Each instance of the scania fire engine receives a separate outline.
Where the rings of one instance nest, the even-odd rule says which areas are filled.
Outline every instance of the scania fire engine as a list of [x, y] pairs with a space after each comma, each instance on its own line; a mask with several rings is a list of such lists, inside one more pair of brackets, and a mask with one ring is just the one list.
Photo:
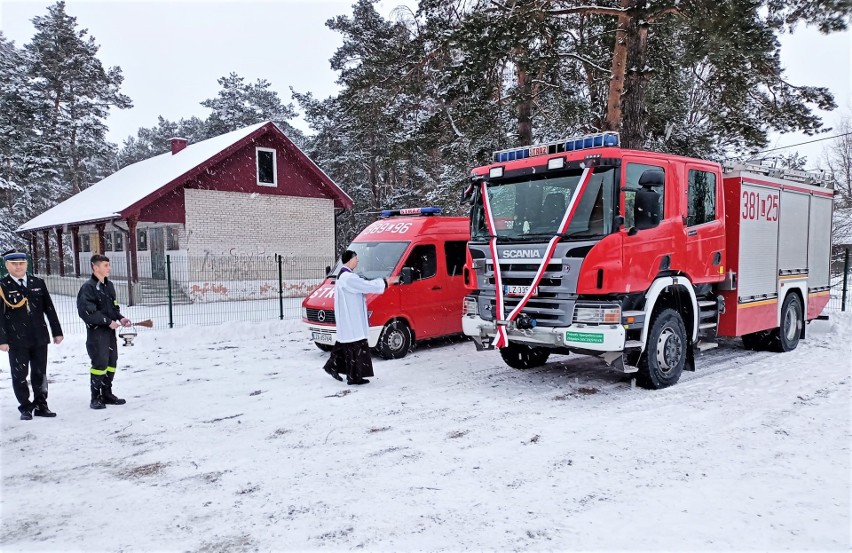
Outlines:
[[819, 316], [829, 299], [830, 236], [834, 193], [828, 180], [818, 175], [744, 163], [724, 167], [711, 161], [620, 148], [618, 133], [602, 133], [495, 152], [492, 164], [474, 169], [465, 195], [471, 202], [471, 236], [465, 280], [469, 290], [463, 305], [463, 329], [480, 350], [498, 348], [506, 364], [519, 370], [544, 364], [551, 353], [576, 353], [600, 356], [612, 368], [633, 374], [644, 387], [661, 388], [677, 383], [683, 370], [695, 370], [695, 352], [718, 346], [717, 337], [741, 337], [746, 349], [792, 351], [805, 335], [805, 323]]

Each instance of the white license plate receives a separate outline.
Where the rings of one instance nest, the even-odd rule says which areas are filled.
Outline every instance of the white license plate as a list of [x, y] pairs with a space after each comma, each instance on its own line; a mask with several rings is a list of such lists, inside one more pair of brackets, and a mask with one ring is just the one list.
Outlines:
[[334, 340], [334, 335], [326, 333], [312, 332], [312, 340], [316, 342], [322, 343], [333, 344]]
[[[507, 296], [523, 296], [530, 290], [530, 286], [507, 286]], [[538, 287], [534, 287], [531, 296], [537, 296], [538, 291]]]

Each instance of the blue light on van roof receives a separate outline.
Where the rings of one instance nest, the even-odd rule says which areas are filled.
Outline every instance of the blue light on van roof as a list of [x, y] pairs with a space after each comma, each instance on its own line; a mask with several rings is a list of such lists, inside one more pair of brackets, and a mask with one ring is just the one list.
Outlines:
[[380, 218], [386, 218], [394, 216], [415, 216], [422, 215], [426, 216], [431, 215], [436, 215], [441, 213], [441, 207], [421, 207], [419, 208], [408, 208], [397, 210], [384, 210], [380, 212]]
[[495, 151], [492, 157], [494, 163], [501, 163], [544, 155], [601, 147], [615, 147], [619, 145], [619, 134], [615, 132], [604, 132], [587, 135], [567, 138], [556, 142]]

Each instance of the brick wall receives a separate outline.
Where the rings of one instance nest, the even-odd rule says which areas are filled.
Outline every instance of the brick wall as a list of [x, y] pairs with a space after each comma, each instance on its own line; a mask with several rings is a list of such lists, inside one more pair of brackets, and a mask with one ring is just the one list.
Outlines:
[[284, 256], [334, 258], [334, 218], [333, 203], [332, 199], [266, 195], [192, 189], [185, 189], [186, 220], [186, 241], [180, 245], [190, 256], [219, 255], [269, 255], [280, 254]]

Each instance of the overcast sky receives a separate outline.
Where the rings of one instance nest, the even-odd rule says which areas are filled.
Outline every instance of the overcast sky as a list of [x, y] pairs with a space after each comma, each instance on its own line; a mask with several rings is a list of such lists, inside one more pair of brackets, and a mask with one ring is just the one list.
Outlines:
[[[135, 103], [132, 109], [114, 111], [108, 121], [110, 140], [118, 143], [141, 127], [154, 127], [158, 115], [173, 120], [194, 115], [205, 117], [210, 111], [198, 104], [219, 91], [218, 78], [234, 71], [251, 83], [260, 78], [267, 79], [285, 102], [290, 102], [289, 87], [323, 98], [337, 93], [336, 76], [327, 62], [341, 42], [340, 35], [329, 30], [323, 23], [336, 15], [351, 14], [352, 1], [312, 1], [278, 0], [263, 2], [156, 1], [138, 2], [103, 2], [68, 0], [66, 9], [100, 44], [99, 58], [105, 66], [121, 66], [125, 79], [122, 90]], [[852, 113], [852, 33], [825, 36], [802, 25], [793, 36], [784, 36], [781, 56], [789, 81], [795, 84], [826, 86], [834, 93], [839, 109], [824, 116], [827, 127], [837, 123], [841, 112]], [[45, 15], [50, 2], [0, 0], [0, 30], [20, 48], [33, 37], [32, 17]], [[387, 17], [400, 5], [416, 6], [416, 0], [379, 0], [376, 8]], [[828, 141], [797, 148], [813, 165]], [[773, 136], [771, 147], [785, 146], [812, 139], [800, 135]]]

